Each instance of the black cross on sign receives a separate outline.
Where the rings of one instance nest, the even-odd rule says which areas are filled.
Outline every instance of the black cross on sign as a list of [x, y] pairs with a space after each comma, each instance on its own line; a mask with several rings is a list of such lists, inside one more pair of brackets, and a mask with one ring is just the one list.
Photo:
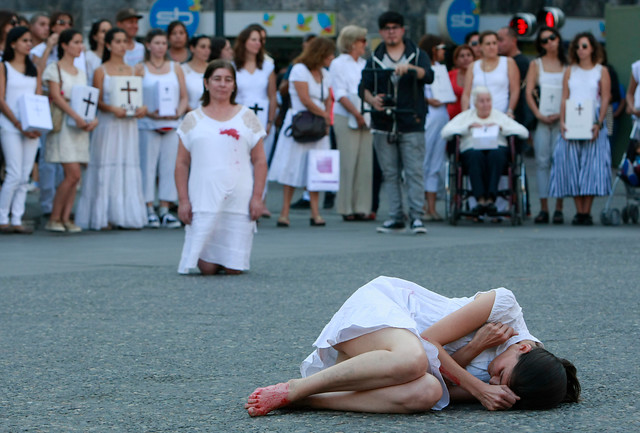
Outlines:
[[137, 92], [138, 90], [139, 89], [132, 88], [130, 87], [130, 83], [131, 82], [127, 81], [127, 86], [126, 88], [122, 88], [119, 90], [124, 91], [128, 92], [127, 93], [128, 99], [128, 104], [131, 104], [131, 97], [130, 99], [131, 92]]
[[583, 111], [583, 108], [580, 102], [576, 108], [576, 111], [578, 111], [578, 115], [580, 116], [582, 111]]
[[552, 93], [550, 96], [550, 102], [553, 103], [554, 97], [554, 96]]
[[88, 117], [88, 111], [91, 105], [95, 105], [95, 102], [92, 101], [91, 96], [93, 94], [89, 93], [87, 97], [81, 101], [86, 102], [85, 117]]
[[44, 103], [40, 103], [42, 102], [39, 100], [34, 100], [33, 103], [34, 101], [33, 109], [37, 114], [39, 117], [44, 111]]
[[261, 106], [260, 108], [256, 102], [253, 107], [247, 107], [252, 110], [253, 110], [256, 115], [258, 114], [258, 111], [264, 111], [264, 110]]

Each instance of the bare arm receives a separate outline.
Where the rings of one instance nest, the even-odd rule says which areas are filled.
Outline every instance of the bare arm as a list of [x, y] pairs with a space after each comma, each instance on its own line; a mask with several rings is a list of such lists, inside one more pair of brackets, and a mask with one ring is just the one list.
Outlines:
[[632, 74], [630, 77], [629, 83], [626, 94], [626, 101], [627, 105], [626, 110], [628, 114], [633, 114], [637, 116], [640, 114], [640, 110], [635, 110], [635, 92], [638, 85]]
[[301, 102], [305, 107], [309, 111], [319, 116], [323, 117], [329, 121], [326, 111], [316, 105], [312, 100], [309, 94], [308, 87], [308, 83], [304, 81], [294, 81], [294, 86]]
[[6, 94], [5, 90], [7, 77], [5, 75], [5, 67], [0, 67], [0, 110], [19, 131], [24, 135], [29, 138], [35, 138], [40, 136], [40, 132], [35, 131], [27, 132], [23, 131], [21, 122], [17, 118], [7, 103], [5, 98]]
[[176, 164], [175, 173], [174, 173], [179, 202], [178, 215], [181, 221], [187, 225], [191, 224], [192, 218], [192, 210], [188, 192], [188, 183], [190, 164], [191, 160], [190, 153], [184, 146], [182, 141], [180, 138], [179, 143], [178, 154], [176, 160]]
[[267, 92], [269, 100], [268, 123], [266, 129], [267, 134], [269, 134], [270, 130], [274, 123], [276, 115], [277, 106], [277, 102], [276, 77], [275, 72], [272, 72], [269, 77]]
[[113, 106], [105, 103], [104, 100], [104, 71], [101, 66], [94, 71], [93, 87], [98, 88], [100, 92], [98, 102], [98, 107], [101, 111], [114, 114], [118, 118], [122, 118], [126, 117], [126, 110], [120, 107]]
[[561, 134], [564, 139], [565, 133], [565, 119], [566, 101], [570, 96], [569, 92], [568, 83], [571, 72], [571, 68], [567, 68], [563, 77], [563, 84], [561, 104], [560, 113], [560, 121], [561, 129], [560, 127]]
[[188, 93], [186, 87], [185, 79], [184, 74], [182, 68], [178, 66], [174, 68], [178, 78], [179, 86], [179, 91], [180, 97], [175, 119], [179, 119], [186, 112], [188, 108]]
[[76, 122], [76, 126], [81, 129], [83, 129], [88, 125], [81, 116], [73, 110], [68, 101], [62, 96], [59, 82], [52, 81], [48, 80], [49, 92], [49, 96], [52, 101], [56, 105]]
[[264, 150], [263, 139], [260, 139], [258, 143], [255, 145], [250, 154], [253, 167], [254, 177], [253, 193], [251, 199], [249, 208], [251, 220], [254, 221], [258, 219], [263, 214], [264, 208], [262, 197], [266, 181], [267, 169], [267, 165], [266, 156]]
[[465, 79], [464, 88], [461, 98], [461, 107], [462, 111], [468, 110], [470, 106], [470, 101], [471, 89], [473, 82], [473, 62], [468, 69], [465, 75]]
[[600, 97], [601, 95], [600, 111], [598, 116], [597, 123], [593, 127], [593, 139], [595, 140], [598, 136], [599, 133], [602, 128], [603, 123], [606, 117], [606, 113], [611, 99], [611, 81], [608, 69], [607, 67], [603, 66], [601, 71], [601, 77], [599, 85], [600, 87]]
[[520, 94], [520, 74], [516, 63], [512, 58], [508, 58], [508, 68], [509, 90], [509, 96], [508, 113], [513, 118], [513, 112], [517, 105]]

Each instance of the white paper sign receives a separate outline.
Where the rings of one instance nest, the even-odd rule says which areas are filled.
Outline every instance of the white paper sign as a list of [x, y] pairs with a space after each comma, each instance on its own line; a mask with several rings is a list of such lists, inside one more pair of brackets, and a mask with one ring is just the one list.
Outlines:
[[[360, 97], [356, 94], [348, 94], [348, 98], [354, 107], [360, 112], [362, 107], [362, 101]], [[349, 112], [348, 119], [348, 127], [352, 129], [359, 129], [356, 118]], [[363, 116], [365, 120], [366, 127], [369, 128], [370, 126], [371, 117], [370, 112], [364, 112]], [[365, 102], [364, 105], [364, 110], [370, 110], [371, 108], [369, 104]]]
[[308, 151], [307, 169], [307, 191], [338, 191], [339, 187], [340, 173], [340, 158], [338, 150], [326, 150], [314, 149]]
[[540, 88], [540, 105], [539, 107], [540, 113], [546, 116], [554, 114], [559, 114], [561, 109], [562, 87], [560, 86], [554, 86], [542, 84]]
[[148, 109], [149, 112], [153, 112], [158, 111], [158, 116], [175, 116], [178, 107], [180, 94], [178, 85], [172, 81], [156, 81], [152, 92], [145, 92], [143, 100]]
[[142, 85], [142, 78], [138, 76], [111, 76], [110, 100], [112, 105], [126, 109], [127, 116], [133, 116], [137, 108], [141, 107], [143, 104]]
[[500, 129], [498, 125], [494, 125], [486, 126], [482, 125], [484, 126], [472, 128], [472, 133], [473, 149], [478, 150], [483, 150], [498, 149], [498, 136], [500, 132]]
[[432, 69], [434, 72], [434, 80], [431, 87], [433, 98], [438, 100], [442, 103], [451, 103], [456, 102], [457, 99], [454, 92], [447, 69], [444, 65], [432, 65]]
[[[93, 121], [96, 116], [97, 107], [99, 95], [99, 89], [93, 87], [76, 85], [72, 87], [70, 102], [71, 108], [82, 117], [84, 121], [89, 122]], [[67, 116], [67, 124], [70, 126], [77, 127], [75, 120], [69, 116]]]
[[18, 110], [18, 118], [21, 123], [22, 131], [37, 131], [42, 132], [49, 131], [53, 129], [51, 114], [49, 103], [49, 99], [45, 96], [33, 94], [24, 94], [17, 100]]
[[565, 139], [580, 140], [591, 140], [593, 136], [592, 130], [595, 118], [594, 113], [594, 102], [591, 100], [577, 101], [569, 99], [565, 104], [565, 125], [566, 129], [565, 134]]

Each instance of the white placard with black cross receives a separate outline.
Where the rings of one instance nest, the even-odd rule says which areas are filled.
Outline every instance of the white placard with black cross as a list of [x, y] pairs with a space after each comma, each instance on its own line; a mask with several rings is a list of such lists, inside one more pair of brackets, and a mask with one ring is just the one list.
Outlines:
[[562, 93], [562, 87], [543, 84], [540, 87], [540, 99], [539, 110], [541, 114], [547, 116], [560, 113]]
[[591, 140], [593, 136], [592, 130], [595, 118], [594, 111], [594, 100], [583, 100], [579, 101], [568, 99], [565, 104], [565, 138], [568, 140]]
[[[73, 110], [82, 117], [85, 122], [92, 122], [96, 116], [99, 93], [99, 89], [89, 86], [74, 85], [71, 91], [70, 105]], [[77, 127], [75, 120], [71, 117], [67, 115], [67, 122], [69, 126]]]
[[110, 105], [126, 109], [127, 116], [133, 116], [136, 110], [143, 105], [142, 84], [142, 78], [138, 76], [111, 76], [110, 97]]
[[48, 97], [34, 94], [22, 94], [17, 102], [18, 106], [18, 118], [21, 123], [22, 131], [37, 131], [42, 132], [49, 131], [53, 129], [50, 107]]

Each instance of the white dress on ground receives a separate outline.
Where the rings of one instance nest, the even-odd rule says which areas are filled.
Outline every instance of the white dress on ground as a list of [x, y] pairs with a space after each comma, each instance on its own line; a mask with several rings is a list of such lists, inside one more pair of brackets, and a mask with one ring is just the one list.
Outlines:
[[300, 62], [292, 67], [289, 78], [289, 93], [291, 97], [291, 107], [287, 112], [277, 141], [277, 145], [269, 172], [268, 179], [286, 185], [297, 187], [305, 187], [307, 182], [307, 159], [308, 151], [314, 149], [330, 149], [330, 143], [328, 134], [316, 142], [302, 143], [295, 142], [292, 136], [287, 136], [286, 131], [291, 124], [293, 116], [299, 112], [306, 110], [299, 98], [293, 82], [307, 82], [311, 100], [319, 107], [324, 110], [324, 100], [329, 97], [329, 89], [330, 85], [329, 72], [323, 68], [321, 69], [323, 77], [322, 83], [316, 82], [308, 68]]
[[188, 192], [193, 214], [192, 223], [185, 228], [185, 240], [178, 272], [184, 274], [197, 267], [198, 259], [236, 270], [248, 270], [253, 237], [256, 225], [250, 218], [249, 206], [253, 191], [254, 180], [251, 159], [251, 151], [266, 134], [255, 114], [245, 106], [231, 120], [218, 121], [208, 116], [199, 108], [188, 113], [177, 132], [185, 148], [190, 152], [191, 160], [188, 184]]
[[[429, 359], [429, 373], [435, 376], [441, 383], [444, 395], [432, 409], [439, 410], [449, 405], [449, 394], [439, 370], [440, 364], [437, 347], [420, 337], [421, 333], [439, 320], [474, 300], [478, 293], [472, 297], [456, 298], [448, 298], [426, 289], [414, 283], [396, 278], [381, 276], [361, 287], [346, 301], [325, 327], [313, 345], [317, 348], [301, 363], [300, 370], [304, 378], [336, 364], [338, 353], [332, 346], [384, 328], [396, 328], [407, 329], [419, 338]], [[466, 368], [468, 372], [484, 382], [488, 382], [490, 378], [487, 369], [490, 362], [513, 344], [523, 340], [540, 341], [529, 333], [523, 318], [522, 310], [511, 291], [504, 288], [494, 289], [496, 295], [493, 307], [487, 322], [501, 322], [513, 327], [518, 333], [502, 344], [486, 350], [472, 360]], [[450, 355], [470, 342], [476, 332], [472, 333], [443, 347]]]
[[[91, 136], [90, 159], [76, 212], [75, 221], [82, 228], [99, 230], [105, 228], [110, 224], [125, 228], [141, 228], [147, 223], [147, 214], [142, 192], [142, 184], [139, 157], [137, 119], [131, 117], [117, 118], [111, 113], [98, 111], [99, 123]], [[110, 103], [110, 77], [105, 71], [103, 85], [103, 99], [106, 104]]]

